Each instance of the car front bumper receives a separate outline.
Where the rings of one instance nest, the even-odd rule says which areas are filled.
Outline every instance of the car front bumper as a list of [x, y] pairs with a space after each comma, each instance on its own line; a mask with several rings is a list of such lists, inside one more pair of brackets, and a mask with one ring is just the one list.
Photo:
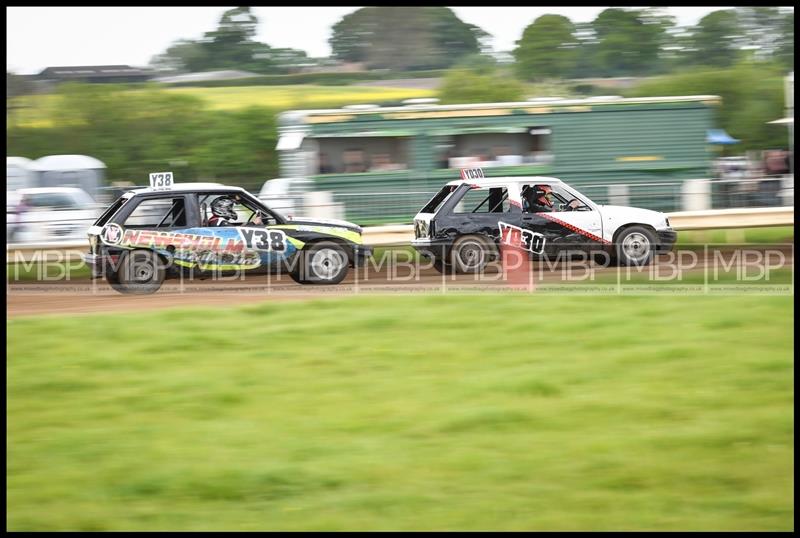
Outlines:
[[429, 258], [439, 258], [444, 259], [448, 255], [453, 242], [452, 238], [438, 238], [434, 239], [428, 238], [414, 238], [411, 242], [411, 244], [420, 254]]
[[657, 250], [660, 252], [667, 252], [672, 251], [677, 240], [677, 232], [670, 228], [667, 229], [659, 230], [656, 232], [658, 237], [658, 245]]
[[110, 254], [101, 255], [90, 253], [86, 253], [82, 255], [83, 261], [91, 268], [92, 274], [92, 278], [99, 278], [116, 271], [116, 268], [120, 255]]
[[353, 257], [352, 262], [354, 267], [361, 267], [366, 265], [368, 260], [370, 259], [373, 253], [373, 247], [366, 245], [355, 245], [353, 248]]

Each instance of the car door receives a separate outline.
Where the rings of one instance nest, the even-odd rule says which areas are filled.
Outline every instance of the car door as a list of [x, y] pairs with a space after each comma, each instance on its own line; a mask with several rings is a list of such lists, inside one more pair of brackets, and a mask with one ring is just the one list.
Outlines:
[[[296, 247], [290, 242], [283, 230], [272, 228], [280, 223], [271, 212], [238, 192], [207, 192], [197, 194], [197, 204], [200, 227], [191, 230], [192, 233], [219, 238], [227, 247], [222, 250], [218, 249], [207, 252], [198, 253], [198, 261], [208, 269], [227, 270], [238, 270], [269, 271], [277, 267], [279, 263], [296, 251]], [[209, 226], [210, 208], [214, 200], [222, 196], [234, 199], [234, 209], [237, 214], [237, 220], [226, 225], [218, 226]], [[268, 221], [257, 223], [257, 215]]]
[[[600, 214], [593, 204], [557, 183], [520, 184], [520, 197], [522, 201], [522, 212], [520, 218], [520, 227], [542, 237], [534, 237], [537, 248], [528, 249], [534, 253], [552, 257], [558, 256], [560, 252], [591, 252], [606, 243], [602, 238], [602, 222]], [[548, 186], [552, 192], [552, 207], [536, 204], [536, 186]]]
[[436, 218], [437, 230], [453, 229], [458, 231], [457, 235], [478, 234], [486, 235], [496, 242], [500, 240], [500, 222], [509, 221], [516, 221], [519, 217], [519, 208], [512, 203], [507, 185], [481, 187], [472, 186], [459, 195], [458, 193], [448, 200]]

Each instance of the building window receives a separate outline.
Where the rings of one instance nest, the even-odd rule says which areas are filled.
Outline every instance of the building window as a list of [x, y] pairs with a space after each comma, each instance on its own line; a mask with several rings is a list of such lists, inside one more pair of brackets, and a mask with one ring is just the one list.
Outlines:
[[365, 137], [359, 138], [349, 137], [316, 138], [318, 146], [316, 169], [318, 174], [380, 172], [404, 170], [408, 169], [408, 137]]
[[456, 169], [474, 167], [516, 166], [526, 164], [549, 164], [553, 162], [550, 141], [552, 130], [548, 127], [530, 127], [523, 133], [481, 133], [457, 135], [442, 137], [436, 148], [438, 157], [437, 168], [442, 169]]

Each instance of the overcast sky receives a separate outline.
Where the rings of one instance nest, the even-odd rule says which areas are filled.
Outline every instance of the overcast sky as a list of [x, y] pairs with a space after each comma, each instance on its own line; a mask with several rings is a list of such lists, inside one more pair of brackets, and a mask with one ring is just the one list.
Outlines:
[[[175, 40], [181, 38], [195, 39], [214, 29], [222, 13], [229, 7], [7, 7], [7, 69], [20, 74], [36, 73], [48, 66], [122, 64], [145, 66], [155, 54], [161, 53]], [[328, 41], [332, 26], [345, 14], [355, 11], [358, 7], [316, 7], [254, 7], [253, 12], [259, 19], [257, 40], [276, 47], [290, 47], [304, 50], [312, 57], [321, 57], [330, 55]], [[572, 7], [452, 7], [462, 20], [479, 26], [493, 35], [492, 47], [497, 51], [511, 51], [527, 25], [540, 15], [547, 13], [561, 14], [576, 22], [590, 21], [606, 7]], [[708, 12], [727, 8], [717, 7], [672, 7], [667, 9], [681, 25], [693, 25]]]

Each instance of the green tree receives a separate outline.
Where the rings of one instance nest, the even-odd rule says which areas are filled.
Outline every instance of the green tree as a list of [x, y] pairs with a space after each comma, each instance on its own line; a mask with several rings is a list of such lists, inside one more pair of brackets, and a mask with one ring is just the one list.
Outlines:
[[574, 71], [569, 75], [574, 78], [584, 78], [596, 76], [600, 76], [602, 72], [596, 61], [597, 51], [597, 37], [596, 32], [591, 22], [580, 22], [574, 24], [575, 28], [574, 34], [576, 39], [577, 46]]
[[200, 42], [196, 41], [181, 39], [173, 43], [164, 53], [157, 55], [151, 60], [150, 65], [155, 69], [160, 71], [181, 72], [187, 71], [190, 72], [207, 70], [209, 63], [208, 53]]
[[780, 41], [776, 53], [776, 59], [787, 69], [794, 70], [794, 12], [784, 13], [780, 26]]
[[278, 162], [275, 150], [277, 139], [276, 111], [262, 107], [250, 107], [246, 109], [227, 112], [216, 112], [210, 115], [201, 141], [190, 150], [189, 160], [197, 170], [197, 178], [205, 180], [223, 181], [254, 189], [259, 188], [267, 178], [278, 176]]
[[674, 21], [654, 10], [629, 10], [610, 8], [600, 13], [592, 24], [595, 34], [596, 43], [593, 57], [604, 76], [641, 75], [656, 73], [663, 70], [662, 57], [662, 48], [666, 40], [667, 31]]
[[695, 49], [693, 40], [694, 38], [694, 27], [690, 26], [679, 26], [675, 25], [667, 29], [662, 50], [661, 67], [664, 72], [669, 72], [690, 65], [693, 60], [693, 56]]
[[332, 27], [333, 33], [329, 41], [335, 58], [342, 61], [366, 63], [368, 67], [404, 70], [445, 68], [453, 65], [465, 56], [481, 52], [482, 44], [489, 35], [476, 26], [461, 21], [448, 7], [367, 7], [346, 15]]
[[535, 80], [545, 78], [563, 77], [573, 71], [576, 64], [577, 50], [577, 40], [575, 36], [575, 27], [569, 19], [560, 15], [545, 14], [539, 17], [525, 29], [521, 38], [516, 42], [517, 46], [513, 53], [516, 61], [515, 66], [518, 75], [525, 80]]
[[740, 26], [742, 30], [742, 45], [748, 49], [752, 50], [754, 58], [758, 60], [771, 60], [779, 49], [782, 31], [783, 16], [780, 8], [763, 6], [749, 6], [736, 9]]
[[456, 69], [468, 69], [483, 75], [497, 73], [503, 70], [503, 69], [497, 59], [489, 55], [483, 54], [471, 54], [463, 58], [452, 67]]
[[205, 33], [201, 40], [180, 40], [172, 44], [165, 52], [154, 57], [150, 65], [159, 70], [172, 71], [189, 71], [193, 72], [223, 69], [235, 69], [267, 74], [276, 74], [288, 72], [291, 68], [309, 62], [305, 51], [288, 48], [273, 48], [266, 44], [255, 41], [258, 20], [248, 7], [236, 7], [223, 13], [216, 29]]
[[209, 111], [201, 99], [164, 90], [154, 86], [132, 89], [123, 85], [66, 84], [59, 87], [52, 105], [56, 111], [52, 127], [19, 128], [9, 124], [7, 135], [8, 153], [36, 158], [49, 154], [85, 154], [95, 156], [106, 164], [108, 180], [126, 180], [145, 184], [148, 173], [156, 170], [171, 169], [181, 181], [212, 179], [255, 189], [267, 178], [277, 174], [278, 162], [275, 149], [277, 139], [276, 110], [257, 107], [234, 111]]
[[737, 146], [737, 151], [787, 147], [786, 130], [767, 123], [782, 116], [784, 108], [783, 69], [774, 63], [756, 62], [741, 62], [731, 67], [723, 69], [710, 69], [697, 67], [680, 73], [653, 78], [626, 92], [628, 97], [676, 95], [719, 95], [723, 100], [716, 113], [715, 123], [743, 142]]
[[258, 18], [252, 14], [249, 7], [236, 7], [223, 13], [216, 30], [206, 33], [202, 44], [207, 54], [209, 64], [212, 69], [239, 68], [252, 65], [256, 44], [254, 40]]
[[733, 65], [739, 56], [739, 43], [741, 39], [741, 34], [736, 13], [732, 10], [718, 10], [704, 16], [693, 30], [691, 38], [692, 52], [692, 62], [697, 64], [718, 67], [727, 67]]

